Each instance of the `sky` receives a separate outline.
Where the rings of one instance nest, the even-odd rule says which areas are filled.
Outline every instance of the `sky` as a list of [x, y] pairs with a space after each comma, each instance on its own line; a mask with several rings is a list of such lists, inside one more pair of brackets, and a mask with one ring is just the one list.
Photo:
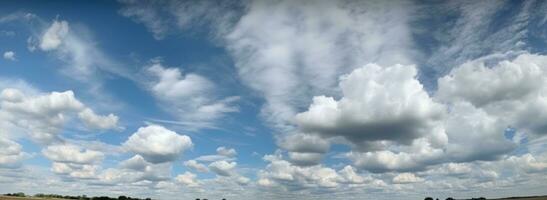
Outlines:
[[31, 1], [0, 1], [0, 193], [54, 193], [68, 195], [149, 197], [155, 199], [376, 199], [420, 199], [426, 196], [463, 198], [544, 195], [547, 181], [547, 3], [543, 1], [254, 1], [135, 1]]

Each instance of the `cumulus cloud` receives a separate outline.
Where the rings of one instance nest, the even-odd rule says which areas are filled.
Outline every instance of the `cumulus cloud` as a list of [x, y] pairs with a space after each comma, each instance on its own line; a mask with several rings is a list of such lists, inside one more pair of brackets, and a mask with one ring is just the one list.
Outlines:
[[70, 178], [85, 179], [91, 179], [96, 177], [100, 168], [101, 163], [104, 158], [104, 153], [102, 152], [92, 150], [83, 148], [83, 147], [72, 144], [67, 143], [65, 144], [50, 145], [42, 150], [42, 154], [48, 159], [52, 161], [51, 171], [57, 174], [66, 176]]
[[201, 172], [207, 172], [209, 171], [207, 167], [203, 164], [200, 163], [195, 160], [187, 160], [189, 161], [185, 161], [184, 164], [185, 166], [198, 171]]
[[414, 66], [395, 65], [390, 67], [383, 67], [373, 64], [369, 64], [341, 78], [340, 87], [344, 96], [338, 101], [331, 97], [319, 96], [314, 98], [312, 103], [307, 111], [296, 115], [296, 122], [303, 131], [310, 133], [316, 133], [326, 137], [332, 137], [341, 136], [359, 148], [365, 149], [370, 148], [366, 143], [378, 141], [391, 141], [403, 144], [410, 144], [415, 139], [429, 136], [434, 144], [443, 145], [447, 140], [442, 126], [443, 106], [433, 101], [416, 78], [417, 71]]
[[[468, 102], [502, 123], [506, 126], [510, 126], [516, 128], [520, 131], [541, 135], [547, 133], [547, 125], [545, 121], [547, 114], [544, 110], [547, 100], [547, 81], [546, 77], [547, 67], [547, 56], [524, 53], [512, 60], [503, 60], [491, 67], [487, 67], [483, 59], [472, 61], [452, 70], [448, 75], [439, 79], [439, 88], [436, 96], [440, 99], [449, 103], [464, 102]], [[528, 116], [535, 116], [533, 119]]]
[[140, 171], [144, 171], [145, 169], [149, 164], [149, 163], [145, 161], [143, 157], [139, 155], [135, 155], [135, 156], [121, 162], [120, 165], [123, 168], [135, 170]]
[[228, 157], [235, 157], [237, 154], [236, 150], [232, 148], [229, 148], [222, 146], [216, 149], [217, 154], [220, 155]]
[[[60, 139], [58, 136], [64, 124], [74, 115], [85, 115], [91, 112], [95, 118], [100, 119], [106, 118], [117, 119], [117, 116], [111, 114], [106, 117], [94, 114], [94, 112], [84, 104], [77, 99], [72, 91], [58, 92], [52, 92], [48, 94], [35, 94], [31, 91], [22, 91], [18, 89], [10, 88], [2, 90], [0, 94], [0, 118], [4, 121], [1, 124], [8, 133], [11, 131], [17, 132], [22, 131], [27, 134], [35, 141], [46, 144]], [[117, 120], [111, 120], [108, 126], [104, 126], [103, 121], [101, 120], [90, 121], [80, 117], [85, 124], [101, 130], [106, 130], [117, 126]]]
[[357, 185], [364, 186], [367, 184], [369, 185], [365, 187], [375, 187], [385, 185], [383, 181], [367, 176], [363, 176], [357, 173], [354, 168], [350, 166], [346, 166], [342, 169], [338, 171], [331, 168], [320, 165], [308, 166], [300, 166], [294, 165], [290, 162], [283, 159], [282, 155], [277, 152], [276, 154], [263, 156], [265, 161], [269, 162], [265, 169], [259, 171], [258, 176], [258, 185], [265, 187], [280, 187], [291, 190], [300, 190], [306, 188], [332, 188], [341, 187], [345, 185]]
[[14, 61], [16, 60], [15, 54], [16, 56], [15, 52], [11, 51], [7, 51], [3, 53], [3, 58], [7, 60]]
[[42, 152], [45, 157], [53, 161], [58, 162], [64, 163], [87, 164], [91, 164], [101, 162], [105, 155], [101, 152], [85, 149], [75, 145], [69, 144], [63, 144], [61, 145], [52, 145], [45, 148]]
[[147, 72], [155, 79], [150, 83], [149, 88], [155, 96], [157, 98], [165, 103], [164, 108], [181, 120], [181, 124], [187, 127], [195, 128], [208, 127], [213, 126], [211, 123], [225, 115], [226, 113], [237, 112], [238, 108], [232, 104], [240, 98], [238, 97], [229, 97], [219, 100], [213, 95], [215, 90], [215, 85], [205, 77], [192, 73], [183, 74], [178, 68], [166, 68], [159, 63], [155, 63], [147, 68]]
[[423, 182], [424, 180], [423, 178], [419, 177], [412, 173], [400, 173], [394, 177], [392, 181], [397, 184], [402, 184], [419, 182]]
[[64, 175], [68, 175], [69, 177], [81, 179], [89, 179], [96, 178], [98, 171], [100, 167], [98, 165], [80, 164], [69, 163], [59, 162], [53, 162], [52, 165], [51, 169], [53, 173]]
[[91, 128], [104, 130], [107, 129], [113, 129], [118, 128], [118, 117], [112, 114], [110, 114], [106, 116], [102, 116], [98, 115], [92, 110], [88, 108], [81, 111], [78, 115], [78, 116], [87, 126]]
[[166, 181], [172, 178], [171, 175], [171, 171], [172, 167], [170, 163], [164, 163], [156, 164], [147, 162], [141, 159], [137, 156], [136, 156], [122, 162], [121, 167], [123, 168], [109, 168], [104, 170], [96, 176], [100, 184], [107, 184], [111, 185], [124, 184], [131, 184], [135, 185], [144, 184], [152, 186], [153, 185], [159, 184], [159, 182]]
[[22, 150], [22, 146], [19, 144], [13, 141], [3, 138], [0, 137], [0, 168], [15, 168], [20, 166], [22, 161], [30, 157], [30, 155]]
[[286, 150], [293, 152], [306, 153], [326, 153], [329, 149], [330, 145], [328, 141], [316, 135], [305, 134], [299, 133], [301, 134], [290, 134], [282, 137], [280, 142], [278, 142], [280, 146]]
[[217, 161], [213, 162], [208, 166], [210, 170], [216, 173], [217, 175], [222, 176], [229, 176], [233, 175], [234, 172], [232, 170], [236, 167], [237, 163], [235, 162], [230, 162], [223, 160], [219, 161]]
[[133, 135], [131, 135], [127, 141], [123, 143], [123, 147], [132, 152], [140, 155], [147, 161], [155, 164], [173, 161], [180, 157], [183, 152], [193, 146], [191, 139], [187, 135], [182, 135], [158, 125], [150, 125], [148, 126], [139, 128]]
[[184, 173], [179, 175], [175, 177], [175, 179], [176, 181], [189, 187], [195, 187], [200, 185], [197, 179], [195, 178], [198, 176], [190, 172], [186, 172]]

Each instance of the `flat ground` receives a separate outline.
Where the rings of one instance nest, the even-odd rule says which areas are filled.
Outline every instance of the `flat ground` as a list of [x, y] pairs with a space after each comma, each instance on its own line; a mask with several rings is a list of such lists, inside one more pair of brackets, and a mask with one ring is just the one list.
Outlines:
[[[0, 200], [67, 200], [65, 199], [49, 198], [45, 198], [27, 197], [14, 197], [4, 196], [0, 196]], [[547, 200], [547, 196], [543, 196], [541, 197], [526, 197], [510, 198], [492, 199], [493, 200]]]

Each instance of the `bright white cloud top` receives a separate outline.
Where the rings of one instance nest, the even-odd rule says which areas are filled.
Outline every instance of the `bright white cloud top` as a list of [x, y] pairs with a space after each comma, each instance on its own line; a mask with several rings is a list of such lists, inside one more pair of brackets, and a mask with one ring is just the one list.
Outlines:
[[0, 193], [56, 193], [67, 195], [150, 197], [156, 199], [339, 199], [362, 197], [369, 199], [421, 199], [427, 196], [460, 198], [544, 195], [547, 184], [547, 39], [546, 1], [457, 2], [373, 1], [208, 1], [141, 1], [121, 0], [117, 2], [52, 2], [46, 6], [0, 2], [0, 39], [3, 55], [0, 65]]

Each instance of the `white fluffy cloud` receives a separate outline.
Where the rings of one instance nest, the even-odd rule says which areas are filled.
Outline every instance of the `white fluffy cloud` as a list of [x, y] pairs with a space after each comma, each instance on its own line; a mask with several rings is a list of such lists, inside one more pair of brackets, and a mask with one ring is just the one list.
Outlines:
[[100, 162], [104, 157], [104, 153], [96, 151], [87, 149], [83, 149], [83, 148], [75, 145], [69, 144], [63, 144], [61, 145], [52, 145], [45, 148], [42, 152], [46, 158], [56, 162], [66, 163], [85, 164], [91, 164]]
[[13, 141], [3, 138], [0, 137], [0, 168], [10, 168], [19, 167], [22, 161], [27, 158], [31, 156], [30, 155], [22, 150], [22, 146], [19, 144]]
[[195, 160], [187, 160], [189, 161], [185, 161], [184, 164], [185, 166], [198, 171], [201, 172], [207, 172], [209, 171], [207, 167], [203, 164], [200, 163]]
[[395, 183], [400, 184], [412, 183], [419, 182], [423, 182], [424, 180], [423, 178], [419, 177], [412, 173], [401, 173], [397, 175], [391, 180]]
[[145, 161], [143, 157], [139, 155], [135, 155], [135, 156], [121, 162], [120, 165], [123, 168], [130, 169], [138, 171], [144, 171], [149, 164], [149, 163]]
[[346, 166], [342, 169], [338, 171], [331, 168], [320, 165], [308, 166], [303, 166], [293, 165], [291, 162], [285, 161], [278, 151], [275, 155], [266, 155], [263, 159], [269, 163], [264, 170], [259, 171], [258, 176], [259, 174], [258, 185], [266, 187], [280, 187], [291, 190], [299, 190], [305, 188], [332, 188], [350, 185], [359, 185], [365, 187], [373, 187], [385, 185], [386, 184], [382, 181], [369, 176], [364, 176], [357, 173], [354, 168], [350, 166]]
[[11, 51], [7, 51], [3, 53], [3, 58], [7, 60], [14, 61], [16, 60], [15, 54], [16, 56], [15, 52]]
[[98, 115], [92, 110], [88, 108], [87, 108], [79, 113], [78, 112], [78, 117], [89, 127], [95, 129], [99, 129], [103, 130], [110, 129], [114, 129], [118, 128], [118, 117], [112, 114], [110, 114], [106, 116], [102, 116]]
[[52, 165], [51, 169], [54, 173], [64, 175], [68, 175], [69, 177], [81, 179], [87, 179], [96, 178], [97, 174], [98, 171], [100, 167], [98, 165], [80, 164], [67, 163], [59, 162], [53, 162]]
[[[18, 89], [8, 88], [2, 90], [0, 94], [0, 117], [3, 121], [2, 125], [5, 131], [10, 132], [15, 132], [22, 131], [27, 134], [35, 141], [47, 144], [59, 139], [59, 134], [64, 124], [73, 116], [77, 114], [80, 116], [90, 114], [86, 112], [93, 112], [93, 118], [102, 120], [89, 120], [85, 117], [79, 117], [87, 126], [96, 128], [102, 130], [111, 129], [117, 126], [117, 116], [111, 114], [107, 116], [96, 115], [93, 111], [77, 99], [72, 91], [58, 92], [52, 92], [48, 94], [34, 94], [28, 91], [22, 91]], [[110, 119], [106, 125], [104, 119]]]
[[179, 175], [175, 177], [175, 179], [176, 181], [185, 185], [189, 187], [194, 187], [199, 186], [199, 183], [197, 179], [196, 180], [197, 175], [190, 172], [186, 172], [184, 173]]
[[215, 85], [210, 81], [204, 77], [197, 74], [191, 73], [184, 74], [177, 68], [166, 68], [159, 63], [155, 63], [147, 68], [148, 73], [154, 77], [154, 81], [150, 83], [149, 88], [158, 99], [166, 103], [165, 109], [179, 118], [181, 124], [188, 127], [196, 128], [212, 126], [212, 122], [217, 119], [221, 118], [224, 114], [238, 111], [238, 108], [232, 104], [240, 98], [238, 97], [229, 97], [219, 100], [214, 97]]
[[232, 148], [229, 148], [222, 146], [216, 149], [217, 154], [220, 155], [228, 157], [235, 157], [237, 154], [236, 150]]
[[210, 170], [214, 172], [218, 175], [223, 176], [230, 176], [234, 174], [233, 169], [236, 167], [237, 163], [235, 162], [230, 162], [223, 160], [219, 161], [212, 162], [209, 166], [208, 166]]
[[[525, 53], [512, 60], [503, 60], [491, 67], [487, 67], [483, 59], [472, 61], [452, 70], [448, 75], [439, 79], [439, 88], [436, 95], [440, 100], [451, 103], [462, 102], [468, 102], [502, 123], [506, 126], [511, 126], [521, 131], [536, 134], [543, 134], [547, 133], [547, 123], [545, 123], [547, 116], [547, 112], [544, 111], [547, 105], [547, 70], [547, 56], [529, 54]], [[535, 116], [533, 119], [528, 116]]]
[[153, 163], [160, 163], [173, 161], [180, 157], [183, 152], [193, 146], [191, 139], [187, 135], [182, 135], [158, 125], [151, 125], [139, 128], [123, 145], [126, 149], [142, 156], [147, 161]]
[[365, 149], [375, 149], [368, 143], [379, 141], [391, 141], [403, 144], [411, 144], [413, 140], [423, 137], [429, 137], [434, 145], [444, 145], [446, 141], [446, 136], [441, 122], [444, 112], [443, 106], [433, 101], [416, 78], [417, 71], [414, 66], [397, 65], [389, 67], [383, 67], [373, 64], [369, 64], [341, 78], [340, 86], [344, 96], [339, 100], [329, 97], [322, 96], [314, 97], [313, 102], [307, 111], [296, 115], [296, 121], [302, 130], [309, 133], [316, 133], [326, 137], [332, 137], [341, 136], [358, 148]]

